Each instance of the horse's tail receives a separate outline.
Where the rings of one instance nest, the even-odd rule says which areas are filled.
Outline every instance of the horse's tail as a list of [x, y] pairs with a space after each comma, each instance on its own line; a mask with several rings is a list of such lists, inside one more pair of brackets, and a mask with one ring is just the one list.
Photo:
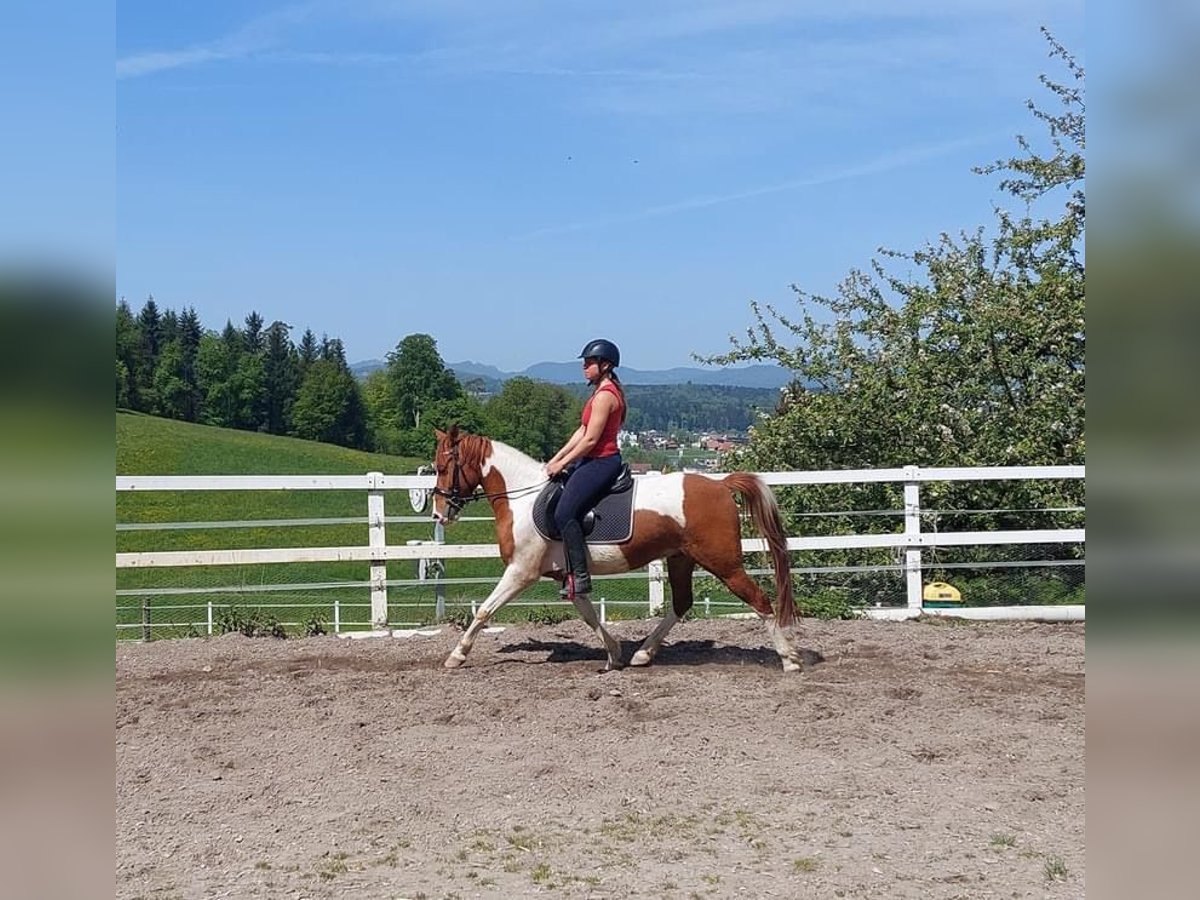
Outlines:
[[797, 617], [790, 574], [790, 559], [787, 547], [787, 536], [777, 502], [772, 491], [760, 477], [752, 473], [734, 472], [724, 477], [723, 482], [730, 490], [744, 498], [753, 523], [765, 539], [773, 560], [776, 586], [776, 621], [780, 627], [790, 627]]

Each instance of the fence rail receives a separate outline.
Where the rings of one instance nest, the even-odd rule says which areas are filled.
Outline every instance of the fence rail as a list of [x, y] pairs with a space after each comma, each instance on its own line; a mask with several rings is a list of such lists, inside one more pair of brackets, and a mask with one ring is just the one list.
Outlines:
[[[369, 581], [262, 586], [258, 589], [313, 590], [354, 587], [369, 592], [370, 627], [383, 630], [389, 623], [389, 587], [403, 588], [414, 582], [388, 580], [388, 561], [418, 561], [424, 586], [431, 579], [438, 594], [438, 614], [443, 614], [444, 584], [449, 583], [440, 567], [450, 559], [498, 559], [497, 544], [445, 544], [437, 527], [434, 540], [388, 545], [386, 527], [389, 523], [427, 521], [410, 516], [384, 515], [387, 492], [407, 491], [412, 502], [435, 485], [433, 475], [393, 475], [373, 472], [346, 476], [116, 476], [116, 492], [263, 491], [346, 491], [367, 493], [367, 545], [321, 547], [119, 552], [115, 558], [117, 569], [137, 569], [305, 563], [368, 562]], [[1002, 619], [1017, 618], [1083, 619], [1083, 605], [1041, 606], [995, 606], [973, 609], [931, 610], [923, 606], [925, 552], [933, 548], [994, 545], [1085, 544], [1085, 529], [1077, 528], [945, 532], [922, 530], [921, 486], [932, 482], [1084, 479], [1084, 466], [952, 467], [933, 468], [912, 465], [901, 468], [758, 473], [772, 487], [894, 483], [903, 484], [904, 508], [894, 514], [903, 518], [903, 530], [892, 533], [852, 534], [788, 538], [788, 550], [800, 552], [887, 548], [902, 552], [905, 604], [898, 608], [866, 610], [877, 618], [907, 618], [926, 613]], [[322, 519], [244, 519], [228, 522], [118, 523], [118, 531], [233, 528], [363, 522], [362, 516]], [[659, 559], [646, 567], [648, 613], [658, 612], [665, 598], [665, 563]], [[215, 588], [160, 588], [121, 589], [118, 596], [212, 592]], [[766, 551], [765, 540], [747, 537], [742, 543], [744, 553]], [[117, 627], [140, 628], [148, 635], [144, 621]], [[212, 629], [212, 602], [207, 607], [207, 628]], [[704, 473], [706, 477], [721, 478], [721, 473]], [[334, 600], [335, 621], [340, 609]]]

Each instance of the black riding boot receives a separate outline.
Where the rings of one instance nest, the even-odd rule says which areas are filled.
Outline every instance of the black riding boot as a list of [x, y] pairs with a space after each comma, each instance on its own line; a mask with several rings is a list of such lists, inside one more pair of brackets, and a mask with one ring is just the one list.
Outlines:
[[562, 538], [566, 562], [566, 573], [563, 587], [560, 591], [560, 595], [565, 598], [581, 595], [590, 594], [592, 589], [587, 556], [586, 544], [581, 523], [577, 520], [570, 520], [562, 526]]

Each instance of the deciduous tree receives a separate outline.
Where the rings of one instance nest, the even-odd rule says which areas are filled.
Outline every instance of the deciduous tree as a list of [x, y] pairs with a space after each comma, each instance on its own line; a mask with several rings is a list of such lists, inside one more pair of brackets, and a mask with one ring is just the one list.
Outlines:
[[413, 334], [405, 337], [387, 357], [386, 370], [398, 408], [398, 426], [403, 429], [420, 427], [422, 415], [437, 402], [462, 398], [462, 389], [453, 372], [446, 367], [438, 352], [435, 339], [428, 334]]
[[580, 401], [565, 387], [538, 381], [519, 375], [506, 381], [501, 391], [489, 400], [485, 408], [487, 433], [536, 458], [549, 459], [578, 426], [581, 407]]
[[[731, 463], [761, 469], [828, 469], [861, 467], [1071, 464], [1084, 462], [1085, 289], [1084, 264], [1084, 70], [1048, 33], [1052, 56], [1063, 62], [1070, 80], [1064, 84], [1041, 77], [1058, 106], [1049, 112], [1030, 102], [1034, 117], [1049, 131], [1043, 152], [1019, 136], [1019, 155], [976, 169], [983, 175], [1002, 173], [1001, 196], [1017, 208], [997, 207], [994, 227], [956, 236], [945, 234], [914, 252], [881, 251], [868, 270], [851, 272], [833, 297], [818, 296], [793, 286], [799, 310], [787, 313], [769, 305], [751, 304], [755, 323], [729, 353], [705, 361], [721, 363], [773, 361], [797, 373], [776, 410], [753, 428], [748, 446]], [[1082, 503], [1082, 484], [1069, 482], [1053, 487], [1032, 484], [994, 489], [994, 499], [1011, 509]], [[862, 488], [857, 505], [897, 507], [892, 488]], [[823, 492], [832, 503], [852, 502], [844, 488]], [[949, 503], [956, 489], [946, 487], [940, 498]]]

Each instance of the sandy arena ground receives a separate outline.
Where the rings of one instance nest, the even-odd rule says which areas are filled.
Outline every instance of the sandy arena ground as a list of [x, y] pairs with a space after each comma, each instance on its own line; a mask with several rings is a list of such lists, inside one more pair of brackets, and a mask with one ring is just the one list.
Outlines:
[[[1085, 895], [1084, 634], [1083, 625], [837, 622], [803, 621], [806, 672], [785, 677], [757, 621], [696, 621], [678, 624], [652, 667], [598, 675], [604, 658], [594, 635], [581, 623], [512, 626], [480, 637], [464, 669], [448, 672], [441, 665], [459, 634], [448, 626], [435, 636], [363, 640], [218, 638], [119, 645], [116, 651], [116, 865], [118, 898], [326, 898], [613, 897], [1080, 898]], [[627, 621], [611, 626], [629, 658], [650, 624]]]

